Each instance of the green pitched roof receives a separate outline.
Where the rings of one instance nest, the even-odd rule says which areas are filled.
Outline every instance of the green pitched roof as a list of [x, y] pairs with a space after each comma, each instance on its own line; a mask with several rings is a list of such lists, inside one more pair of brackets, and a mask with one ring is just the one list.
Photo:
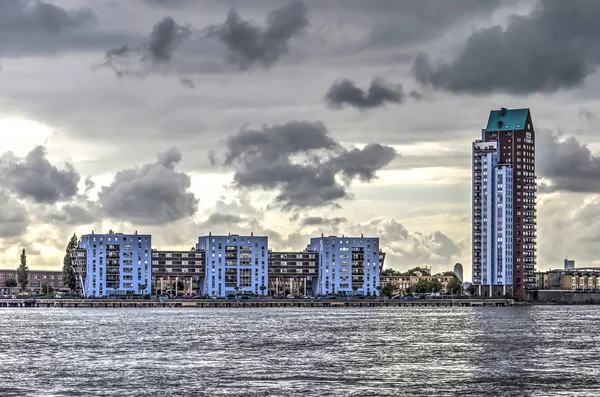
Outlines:
[[489, 131], [512, 130], [520, 130], [524, 129], [529, 113], [529, 108], [523, 109], [506, 109], [503, 116], [502, 114], [502, 110], [494, 110], [490, 112], [490, 114], [486, 130]]

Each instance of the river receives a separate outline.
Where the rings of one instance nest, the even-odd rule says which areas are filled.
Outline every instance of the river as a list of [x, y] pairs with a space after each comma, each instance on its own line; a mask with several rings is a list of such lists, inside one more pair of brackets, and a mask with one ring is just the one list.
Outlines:
[[323, 308], [155, 309], [0, 309], [0, 396], [17, 396], [347, 396], [562, 395], [600, 395], [600, 306], [529, 306], [489, 308]]

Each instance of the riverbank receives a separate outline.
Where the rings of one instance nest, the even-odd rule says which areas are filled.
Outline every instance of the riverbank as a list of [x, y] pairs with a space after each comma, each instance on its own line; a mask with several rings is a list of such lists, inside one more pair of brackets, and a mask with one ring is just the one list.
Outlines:
[[0, 308], [12, 307], [41, 308], [229, 308], [288, 307], [292, 308], [305, 307], [467, 307], [512, 306], [516, 303], [511, 299], [460, 299], [452, 300], [428, 299], [407, 301], [401, 300], [381, 300], [377, 299], [369, 300], [293, 300], [289, 299], [279, 300], [268, 299], [262, 300], [242, 300], [238, 301], [223, 299], [156, 301], [152, 300], [111, 300], [89, 299], [0, 299]]

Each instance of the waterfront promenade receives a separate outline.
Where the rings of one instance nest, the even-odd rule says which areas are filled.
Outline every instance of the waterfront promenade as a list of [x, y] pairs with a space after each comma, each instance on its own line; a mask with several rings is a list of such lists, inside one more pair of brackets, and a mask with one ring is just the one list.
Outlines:
[[514, 306], [514, 299], [423, 299], [409, 301], [388, 299], [384, 300], [376, 299], [368, 300], [364, 299], [358, 300], [293, 300], [289, 299], [273, 300], [242, 300], [238, 301], [225, 299], [188, 300], [169, 300], [165, 301], [145, 300], [115, 300], [81, 299], [0, 299], [0, 308], [12, 307], [41, 308], [167, 308], [254, 308], [261, 307], [266, 308], [273, 307], [277, 308], [322, 307], [472, 307], [495, 306]]

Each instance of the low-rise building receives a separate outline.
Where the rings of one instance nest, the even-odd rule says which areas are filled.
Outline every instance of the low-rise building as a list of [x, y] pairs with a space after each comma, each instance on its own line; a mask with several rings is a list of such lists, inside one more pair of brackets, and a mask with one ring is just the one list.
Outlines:
[[410, 275], [388, 276], [381, 276], [380, 285], [383, 289], [385, 285], [389, 284], [393, 286], [393, 294], [400, 294], [404, 295], [409, 288], [412, 290], [418, 282], [422, 280], [430, 281], [436, 280], [440, 282], [442, 286], [441, 292], [445, 292], [448, 284], [454, 277], [450, 275], [430, 275], [425, 274], [421, 275]]
[[569, 268], [565, 269], [554, 269], [543, 272], [536, 272], [536, 281], [538, 290], [560, 290], [583, 291], [600, 291], [600, 268], [593, 267], [587, 268]]
[[[48, 283], [56, 291], [67, 290], [62, 281], [62, 271], [38, 270], [29, 270], [28, 280], [28, 284], [25, 291], [32, 292], [41, 292], [44, 283]], [[0, 270], [0, 291], [9, 292], [9, 290], [5, 284], [7, 279], [17, 279], [16, 273], [16, 269], [8, 269], [4, 270]], [[20, 287], [14, 287], [10, 292], [16, 292], [20, 290]]]
[[205, 251], [192, 250], [188, 251], [158, 250], [152, 249], [152, 277], [153, 293], [163, 294], [167, 293], [172, 294], [195, 294], [202, 295], [205, 276]]
[[317, 281], [319, 274], [319, 254], [314, 251], [280, 252], [273, 252], [269, 251], [269, 290], [271, 295], [280, 295], [295, 294], [313, 296], [315, 292], [313, 283]]

